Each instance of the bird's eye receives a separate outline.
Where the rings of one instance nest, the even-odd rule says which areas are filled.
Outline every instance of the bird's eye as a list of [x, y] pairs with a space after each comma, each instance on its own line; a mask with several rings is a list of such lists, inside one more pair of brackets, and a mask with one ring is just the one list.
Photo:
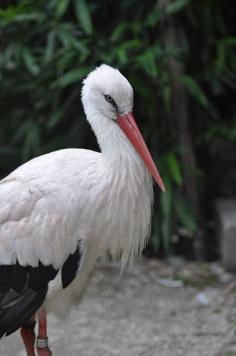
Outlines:
[[105, 98], [107, 102], [111, 104], [117, 113], [118, 112], [119, 112], [118, 106], [117, 105], [113, 98], [109, 95], [104, 95]]
[[110, 95], [105, 95], [105, 97], [106, 101], [112, 104], [115, 103], [113, 99]]

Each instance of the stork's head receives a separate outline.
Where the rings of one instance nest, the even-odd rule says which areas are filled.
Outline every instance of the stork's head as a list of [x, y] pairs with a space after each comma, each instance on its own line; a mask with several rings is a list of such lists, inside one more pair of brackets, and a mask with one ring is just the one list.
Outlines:
[[89, 74], [83, 83], [84, 85], [82, 91], [82, 100], [84, 107], [85, 111], [92, 110], [97, 113], [101, 114], [112, 120], [116, 120], [117, 113], [122, 114], [132, 111], [133, 105], [133, 91], [132, 87], [126, 78], [120, 73], [118, 69], [115, 69], [107, 65], [103, 64]]
[[133, 91], [132, 87], [126, 78], [116, 69], [104, 64], [102, 64], [89, 74], [83, 82], [82, 97], [82, 101], [87, 117], [105, 117], [108, 121], [112, 120], [124, 133], [142, 158], [154, 179], [163, 191], [165, 191], [164, 185], [158, 171], [148, 150], [136, 123], [132, 112], [133, 106]]

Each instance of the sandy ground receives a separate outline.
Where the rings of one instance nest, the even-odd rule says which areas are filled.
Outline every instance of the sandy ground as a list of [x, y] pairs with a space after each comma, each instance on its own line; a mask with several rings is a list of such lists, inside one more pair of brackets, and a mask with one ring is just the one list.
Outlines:
[[[169, 265], [153, 260], [142, 260], [135, 264], [120, 278], [118, 265], [110, 264], [100, 264], [82, 302], [66, 320], [62, 321], [51, 315], [49, 319], [49, 338], [51, 348], [54, 356], [111, 356], [115, 355], [130, 356], [236, 356], [236, 334], [235, 277], [224, 273], [218, 265], [205, 265], [189, 264], [173, 262]], [[0, 356], [25, 356], [19, 334], [16, 333], [0, 341]]]

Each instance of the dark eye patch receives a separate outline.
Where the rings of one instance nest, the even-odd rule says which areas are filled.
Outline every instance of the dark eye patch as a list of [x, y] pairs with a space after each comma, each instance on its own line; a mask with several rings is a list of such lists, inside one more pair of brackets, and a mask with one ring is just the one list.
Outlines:
[[119, 112], [118, 107], [116, 103], [113, 98], [109, 95], [104, 95], [105, 98], [107, 102], [111, 104], [114, 108], [116, 112]]

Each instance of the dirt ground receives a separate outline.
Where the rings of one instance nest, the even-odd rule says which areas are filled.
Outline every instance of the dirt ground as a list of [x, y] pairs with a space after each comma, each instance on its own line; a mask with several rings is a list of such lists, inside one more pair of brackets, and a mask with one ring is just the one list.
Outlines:
[[[172, 261], [168, 264], [153, 260], [143, 259], [130, 267], [120, 278], [118, 265], [105, 263], [100, 264], [82, 302], [66, 320], [62, 321], [51, 315], [49, 319], [49, 339], [51, 348], [55, 356], [173, 356], [236, 356], [236, 335], [235, 276], [225, 273], [219, 265], [189, 264], [177, 259]], [[11, 336], [0, 341], [0, 356], [25, 356], [18, 332]]]

